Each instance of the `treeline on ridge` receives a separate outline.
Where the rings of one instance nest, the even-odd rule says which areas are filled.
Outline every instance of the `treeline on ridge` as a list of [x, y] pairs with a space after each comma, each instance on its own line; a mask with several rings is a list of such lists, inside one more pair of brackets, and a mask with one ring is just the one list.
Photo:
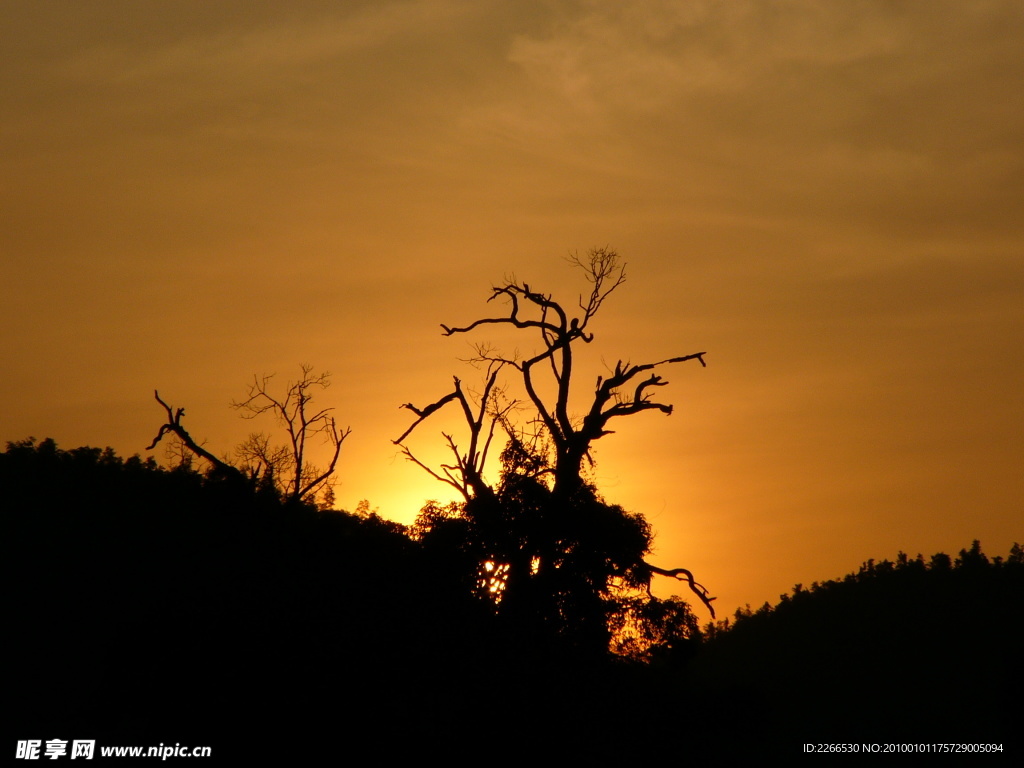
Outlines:
[[784, 748], [819, 739], [911, 738], [1004, 739], [1021, 717], [1024, 558], [1017, 544], [1006, 559], [986, 557], [977, 542], [954, 558], [941, 555], [869, 563], [843, 579], [797, 589], [779, 603], [696, 632], [690, 627], [642, 662], [581, 656], [577, 649], [499, 616], [470, 590], [444, 547], [426, 546], [402, 527], [367, 512], [321, 511], [227, 476], [161, 468], [154, 462], [94, 448], [61, 451], [51, 440], [11, 443], [0, 457], [5, 533], [13, 577], [9, 696], [19, 704], [12, 723], [26, 739], [104, 733], [178, 741], [229, 740], [235, 750], [259, 733], [263, 750], [308, 733], [315, 749], [373, 742], [385, 751], [447, 748], [528, 750], [547, 740], [563, 754], [628, 754], [640, 740], [651, 754], [756, 752], [770, 741]]

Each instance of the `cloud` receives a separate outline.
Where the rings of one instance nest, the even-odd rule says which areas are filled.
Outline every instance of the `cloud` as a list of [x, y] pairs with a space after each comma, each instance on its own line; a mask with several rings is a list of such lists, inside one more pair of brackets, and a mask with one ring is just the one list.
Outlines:
[[[61, 65], [67, 77], [83, 81], [100, 80], [127, 82], [140, 82], [199, 73], [225, 79], [283, 76], [296, 70], [321, 65], [345, 56], [401, 44], [404, 39], [428, 37], [434, 32], [478, 12], [479, 6], [457, 0], [426, 0], [422, 2], [392, 2], [365, 4], [353, 10], [347, 4], [344, 12], [267, 15], [238, 18], [238, 24], [223, 28], [197, 27], [154, 44], [150, 39], [141, 47], [129, 35], [116, 38], [103, 37], [67, 58]], [[140, 15], [139, 22], [145, 24], [145, 17]]]
[[507, 55], [520, 81], [476, 112], [478, 121], [510, 144], [529, 147], [546, 156], [589, 158], [609, 173], [645, 180], [664, 199], [673, 179], [691, 204], [694, 188], [728, 186], [728, 205], [744, 208], [749, 215], [804, 215], [826, 220], [855, 217], [895, 232], [909, 228], [916, 233], [962, 214], [986, 228], [1008, 220], [1004, 210], [1020, 195], [1024, 178], [1024, 102], [1015, 96], [1024, 77], [1024, 61], [1018, 53], [1024, 37], [1024, 13], [1019, 3], [1003, 0], [967, 6], [952, 0], [931, 4], [867, 1], [836, 4], [748, 0], [680, 2], [657, 0], [625, 4], [597, 0], [574, 4], [574, 10], [535, 30], [512, 36]]

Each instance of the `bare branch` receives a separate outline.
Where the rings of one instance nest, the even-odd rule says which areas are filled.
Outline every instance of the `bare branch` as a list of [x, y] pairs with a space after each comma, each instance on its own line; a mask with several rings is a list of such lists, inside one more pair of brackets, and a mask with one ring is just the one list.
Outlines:
[[[334, 446], [332, 457], [328, 466], [323, 472], [317, 473], [315, 469], [307, 465], [307, 474], [303, 475], [304, 482], [296, 495], [300, 498], [304, 498], [308, 495], [315, 493], [322, 486], [326, 484], [335, 471], [343, 442], [351, 433], [351, 427], [339, 431], [332, 416], [321, 427], [311, 430], [315, 434], [325, 434], [328, 444]], [[323, 417], [317, 416], [308, 423], [314, 423]], [[308, 475], [312, 475], [311, 479]]]
[[414, 455], [408, 447], [404, 446], [400, 446], [406, 458], [421, 468], [437, 480], [450, 485], [460, 492], [465, 498], [466, 494], [465, 488], [449, 476], [442, 476], [425, 464]]
[[[690, 588], [704, 604], [710, 613], [713, 620], [716, 616], [714, 609], [711, 603], [718, 598], [710, 596], [709, 590], [703, 585], [695, 581], [693, 574], [689, 570], [682, 568], [677, 568], [669, 570], [663, 569], [652, 565], [644, 561], [643, 565], [653, 574], [657, 574], [670, 577], [687, 582]], [[648, 594], [650, 594], [650, 590], [648, 586]]]
[[223, 461], [197, 443], [182, 425], [181, 421], [185, 413], [185, 408], [179, 408], [175, 410], [160, 398], [158, 391], [154, 390], [155, 399], [165, 410], [167, 414], [167, 422], [161, 426], [156, 436], [146, 450], [153, 450], [165, 435], [170, 433], [176, 435], [188, 449], [208, 462], [212, 467], [230, 474], [242, 474], [238, 469]]
[[582, 295], [579, 300], [579, 306], [584, 312], [584, 317], [579, 326], [581, 331], [598, 311], [606, 298], [626, 280], [625, 270], [626, 264], [618, 264], [618, 256], [616, 252], [607, 248], [590, 250], [586, 261], [580, 258], [579, 253], [568, 256], [569, 263], [581, 269], [587, 279], [592, 285], [592, 291], [585, 304]]
[[410, 403], [406, 403], [400, 406], [411, 411], [417, 415], [417, 420], [398, 438], [392, 441], [395, 445], [402, 445], [411, 432], [424, 420], [445, 405], [458, 397], [457, 391], [445, 396], [436, 402], [431, 404], [420, 410]]
[[[428, 470], [432, 476], [457, 488], [468, 501], [471, 496], [487, 496], [493, 492], [483, 479], [483, 471], [493, 432], [493, 419], [488, 428], [482, 448], [480, 442], [488, 414], [492, 412], [492, 400], [497, 394], [495, 385], [504, 362], [498, 361], [489, 361], [488, 372], [482, 395], [475, 407], [463, 390], [460, 379], [453, 376], [454, 391], [421, 410], [409, 403], [401, 405], [416, 414], [418, 418], [394, 443], [402, 447], [407, 457], [423, 468], [427, 469], [404, 444], [405, 440], [420, 423], [448, 403], [454, 401], [459, 403], [470, 434], [469, 448], [463, 454], [449, 434], [443, 435], [456, 459], [455, 466], [442, 466], [444, 477], [433, 471]], [[457, 472], [458, 478], [454, 477], [451, 472]]]

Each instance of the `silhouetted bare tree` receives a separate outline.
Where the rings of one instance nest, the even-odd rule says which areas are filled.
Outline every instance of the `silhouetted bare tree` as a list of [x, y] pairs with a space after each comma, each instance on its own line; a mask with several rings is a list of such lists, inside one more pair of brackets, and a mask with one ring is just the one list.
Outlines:
[[[608, 376], [598, 376], [591, 401], [581, 417], [570, 411], [576, 346], [594, 341], [589, 326], [605, 301], [625, 280], [625, 268], [614, 251], [594, 248], [585, 259], [575, 255], [569, 261], [584, 272], [591, 290], [579, 298], [577, 313], [523, 281], [509, 280], [493, 289], [488, 301], [505, 300], [508, 313], [482, 318], [464, 326], [441, 325], [446, 336], [469, 333], [487, 325], [508, 326], [535, 335], [540, 347], [530, 357], [506, 356], [485, 343], [477, 344], [473, 362], [487, 367], [484, 385], [477, 399], [470, 398], [457, 377], [454, 390], [424, 408], [404, 404], [417, 418], [396, 441], [412, 461], [462, 493], [467, 517], [478, 530], [496, 530], [495, 519], [517, 526], [526, 525], [522, 511], [501, 510], [511, 504], [523, 507], [522, 492], [528, 485], [530, 498], [543, 497], [545, 524], [532, 529], [547, 531], [527, 542], [521, 532], [514, 533], [501, 562], [488, 562], [489, 573], [500, 573], [509, 593], [516, 584], [564, 581], [570, 560], [580, 569], [580, 554], [588, 546], [601, 548], [580, 579], [592, 592], [607, 593], [611, 580], [623, 581], [630, 587], [648, 587], [654, 573], [685, 581], [714, 617], [710, 594], [685, 568], [663, 569], [642, 560], [650, 545], [650, 530], [642, 518], [602, 503], [583, 477], [583, 460], [590, 459], [593, 442], [613, 432], [608, 426], [613, 419], [652, 410], [671, 415], [672, 406], [654, 399], [654, 390], [668, 383], [655, 370], [664, 366], [694, 360], [705, 366], [703, 351], [641, 365], [618, 360]], [[456, 461], [435, 471], [416, 458], [406, 441], [421, 423], [452, 401], [460, 405], [470, 436], [464, 450], [450, 434], [443, 435]], [[502, 480], [497, 491], [483, 479], [483, 468], [498, 425], [508, 434], [513, 450], [504, 452]], [[500, 382], [503, 373], [510, 371], [523, 384], [526, 400], [510, 400]], [[613, 543], [614, 536], [625, 536], [632, 541], [631, 556]], [[523, 409], [531, 415], [514, 424], [514, 414]], [[595, 525], [603, 529], [596, 538], [584, 530]], [[564, 522], [571, 519], [576, 532], [567, 529]]]
[[[202, 447], [181, 424], [185, 408], [172, 409], [155, 391], [155, 397], [167, 413], [167, 420], [146, 450], [152, 450], [166, 434], [174, 434], [185, 448], [207, 461], [213, 469], [229, 475], [240, 475], [255, 483], [266, 483], [276, 488], [284, 500], [315, 501], [321, 492], [328, 499], [332, 498], [332, 480], [344, 441], [352, 431], [348, 428], [339, 430], [331, 408], [312, 409], [313, 389], [326, 389], [330, 383], [330, 372], [315, 373], [311, 365], [302, 365], [299, 379], [286, 385], [282, 394], [272, 394], [270, 387], [272, 376], [254, 377], [246, 398], [231, 404], [249, 420], [268, 413], [273, 416], [285, 430], [287, 445], [274, 445], [266, 432], [252, 433], [236, 450], [237, 463], [223, 460]], [[331, 454], [327, 468], [322, 469], [310, 463], [307, 455], [314, 442], [326, 445]]]
[[[269, 436], [261, 432], [252, 434], [236, 451], [249, 473], [271, 475], [286, 499], [314, 500], [318, 493], [331, 491], [331, 478], [334, 473], [343, 443], [351, 432], [351, 428], [339, 429], [329, 407], [316, 410], [310, 408], [314, 389], [326, 389], [330, 384], [330, 372], [315, 373], [312, 366], [303, 364], [300, 378], [287, 384], [282, 394], [272, 394], [270, 389], [271, 375], [255, 377], [245, 400], [233, 402], [231, 406], [241, 411], [244, 418], [252, 419], [265, 414], [271, 414], [285, 430], [287, 445], [274, 447]], [[308, 451], [313, 441], [325, 444], [330, 454], [329, 464], [324, 470], [308, 462]]]
[[[425, 418], [449, 402], [457, 401], [462, 405], [470, 431], [471, 446], [476, 448], [485, 430], [485, 415], [490, 408], [491, 422], [486, 425], [489, 437], [495, 420], [501, 420], [511, 408], [498, 409], [493, 395], [500, 370], [507, 366], [518, 372], [545, 436], [550, 439], [553, 449], [553, 489], [556, 494], [570, 493], [582, 484], [582, 460], [590, 455], [592, 442], [612, 432], [607, 426], [612, 419], [654, 409], [671, 415], [673, 406], [653, 400], [651, 390], [668, 383], [655, 372], [637, 380], [640, 375], [666, 365], [697, 359], [704, 366], [705, 351], [635, 366], [620, 359], [608, 377], [598, 376], [592, 403], [581, 420], [570, 413], [570, 392], [572, 383], [575, 343], [592, 343], [594, 336], [586, 330], [607, 297], [625, 281], [625, 265], [620, 265], [615, 251], [595, 248], [586, 260], [574, 256], [571, 263], [583, 270], [592, 287], [589, 296], [580, 298], [581, 316], [569, 317], [569, 313], [549, 295], [532, 290], [527, 283], [508, 282], [493, 289], [489, 302], [504, 297], [511, 305], [507, 316], [482, 318], [464, 327], [442, 326], [446, 336], [470, 332], [485, 324], [501, 324], [539, 333], [541, 350], [525, 360], [503, 356], [484, 344], [478, 344], [476, 361], [488, 364], [487, 380], [475, 413], [456, 378], [456, 390], [421, 410], [406, 404], [419, 418], [396, 442], [404, 447], [404, 440]], [[482, 468], [482, 454], [478, 456], [472, 448], [464, 455], [451, 446], [457, 457], [456, 469], [464, 476], [455, 482], [455, 487], [479, 492], [476, 476]], [[540, 379], [547, 378], [554, 386], [555, 397], [544, 400]], [[531, 307], [535, 310], [532, 318], [524, 315]]]

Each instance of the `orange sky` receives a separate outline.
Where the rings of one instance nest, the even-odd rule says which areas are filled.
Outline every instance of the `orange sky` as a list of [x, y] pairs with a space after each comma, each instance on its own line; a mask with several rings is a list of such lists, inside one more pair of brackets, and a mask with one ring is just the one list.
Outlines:
[[[334, 372], [334, 385], [322, 398], [353, 431], [340, 462], [339, 505], [352, 509], [362, 498], [402, 522], [445, 489], [399, 456], [391, 441], [410, 423], [400, 403], [426, 404], [448, 391], [452, 373], [470, 381], [468, 338], [442, 338], [439, 323], [467, 323], [488, 311], [489, 287], [511, 273], [571, 303], [582, 286], [561, 257], [607, 244], [627, 260], [629, 278], [596, 319], [582, 386], [619, 357], [640, 362], [706, 350], [709, 367], [671, 366], [661, 398], [677, 405], [671, 418], [650, 412], [617, 423], [618, 433], [597, 443], [598, 481], [607, 499], [647, 515], [658, 531], [656, 564], [689, 567], [718, 595], [722, 610], [773, 600], [794, 584], [843, 575], [866, 558], [957, 550], [977, 537], [992, 555], [1023, 539], [1024, 341], [1024, 6], [1018, 0], [830, 3], [793, 0], [511, 2], [438, 0], [415, 2], [8, 1], [0, 9], [0, 440], [53, 436], [61, 446], [111, 445], [124, 454], [143, 452], [162, 420], [151, 390], [188, 409], [185, 425], [223, 456], [253, 427], [228, 407], [256, 372], [291, 377], [305, 361]], [[440, 445], [439, 424], [414, 435], [418, 452]]]

